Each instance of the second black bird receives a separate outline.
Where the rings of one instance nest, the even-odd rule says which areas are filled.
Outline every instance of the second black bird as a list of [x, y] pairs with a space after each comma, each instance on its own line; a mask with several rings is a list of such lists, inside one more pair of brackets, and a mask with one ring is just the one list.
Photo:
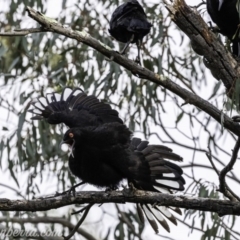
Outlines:
[[143, 37], [149, 33], [152, 25], [149, 21], [148, 23], [147, 17], [142, 7], [137, 0], [131, 0], [119, 6], [113, 13], [110, 22], [110, 27], [109, 32], [116, 40], [121, 42], [126, 43], [125, 46], [121, 52], [121, 54], [124, 54], [130, 43], [136, 43], [138, 50], [138, 55], [135, 61], [140, 64], [140, 49], [143, 41]]
[[219, 32], [225, 36], [229, 38], [232, 43], [232, 51], [236, 56], [240, 57], [240, 43], [239, 28], [238, 26], [240, 22], [239, 14], [237, 8], [238, 0], [207, 0], [207, 10], [212, 19], [214, 23], [216, 23], [219, 28]]

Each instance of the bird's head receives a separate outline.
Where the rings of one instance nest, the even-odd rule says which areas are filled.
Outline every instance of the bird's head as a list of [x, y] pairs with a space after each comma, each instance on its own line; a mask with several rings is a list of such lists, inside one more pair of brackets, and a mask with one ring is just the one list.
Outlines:
[[72, 145], [73, 144], [75, 140], [74, 141], [75, 136], [74, 131], [73, 129], [70, 129], [64, 134], [62, 142], [64, 144]]
[[72, 156], [74, 157], [74, 154], [73, 153], [75, 149], [76, 141], [76, 136], [78, 135], [76, 131], [74, 129], [70, 129], [64, 134], [63, 139], [61, 143], [62, 146], [62, 144], [66, 144], [68, 145]]

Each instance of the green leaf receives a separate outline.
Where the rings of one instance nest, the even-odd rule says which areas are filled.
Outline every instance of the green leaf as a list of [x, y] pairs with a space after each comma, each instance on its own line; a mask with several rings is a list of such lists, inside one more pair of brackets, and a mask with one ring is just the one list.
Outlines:
[[176, 126], [178, 123], [179, 122], [180, 122], [184, 114], [183, 110], [177, 117], [176, 121], [175, 122]]
[[9, 68], [8, 67], [8, 72], [10, 72], [15, 66], [19, 61], [20, 59], [20, 57], [16, 57], [13, 61]]

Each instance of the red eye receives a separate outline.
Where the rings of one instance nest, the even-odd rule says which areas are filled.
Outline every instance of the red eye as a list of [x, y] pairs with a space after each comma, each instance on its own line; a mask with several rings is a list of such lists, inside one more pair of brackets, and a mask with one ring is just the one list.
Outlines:
[[69, 137], [72, 138], [74, 137], [74, 134], [73, 133], [69, 133]]

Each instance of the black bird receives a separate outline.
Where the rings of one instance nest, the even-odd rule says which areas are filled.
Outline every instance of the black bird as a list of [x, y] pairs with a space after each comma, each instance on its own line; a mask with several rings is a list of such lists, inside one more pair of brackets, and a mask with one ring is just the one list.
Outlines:
[[116, 40], [121, 42], [126, 43], [123, 50], [119, 53], [124, 54], [130, 43], [136, 43], [138, 50], [138, 55], [135, 61], [140, 64], [140, 49], [143, 41], [143, 37], [149, 33], [152, 26], [152, 24], [147, 21], [147, 17], [142, 7], [137, 0], [131, 0], [116, 8], [112, 15], [110, 22], [110, 27], [109, 32]]
[[233, 45], [232, 46], [232, 51], [236, 56], [240, 57], [240, 43], [239, 28], [238, 26], [240, 22], [239, 14], [237, 8], [237, 4], [238, 0], [207, 0], [207, 10], [210, 16], [213, 21], [219, 28], [219, 32], [230, 39]]
[[[135, 188], [148, 191], [170, 193], [174, 190], [183, 191], [185, 182], [182, 176], [183, 172], [179, 166], [167, 160], [182, 161], [180, 156], [172, 152], [170, 148], [160, 145], [149, 145], [147, 141], [142, 141], [138, 138], [131, 138], [132, 134], [120, 118], [117, 111], [112, 109], [108, 104], [101, 102], [94, 96], [88, 96], [79, 88], [72, 90], [66, 87], [61, 95], [55, 93], [49, 94], [45, 97], [40, 97], [33, 105], [35, 109], [29, 110], [36, 115], [31, 119], [44, 119], [51, 124], [65, 123], [70, 128], [64, 135], [63, 142], [69, 145], [71, 149], [71, 153], [69, 157], [69, 167], [71, 172], [85, 183], [96, 185], [94, 186], [113, 189], [117, 188], [123, 179], [127, 179]], [[141, 211], [142, 209], [154, 230], [158, 233], [158, 228], [155, 219], [168, 231], [170, 231], [167, 221], [163, 217], [163, 215], [176, 225], [176, 219], [169, 209], [181, 214], [180, 209], [172, 207], [157, 206], [153, 206], [149, 204], [137, 204], [138, 211], [141, 217]]]

